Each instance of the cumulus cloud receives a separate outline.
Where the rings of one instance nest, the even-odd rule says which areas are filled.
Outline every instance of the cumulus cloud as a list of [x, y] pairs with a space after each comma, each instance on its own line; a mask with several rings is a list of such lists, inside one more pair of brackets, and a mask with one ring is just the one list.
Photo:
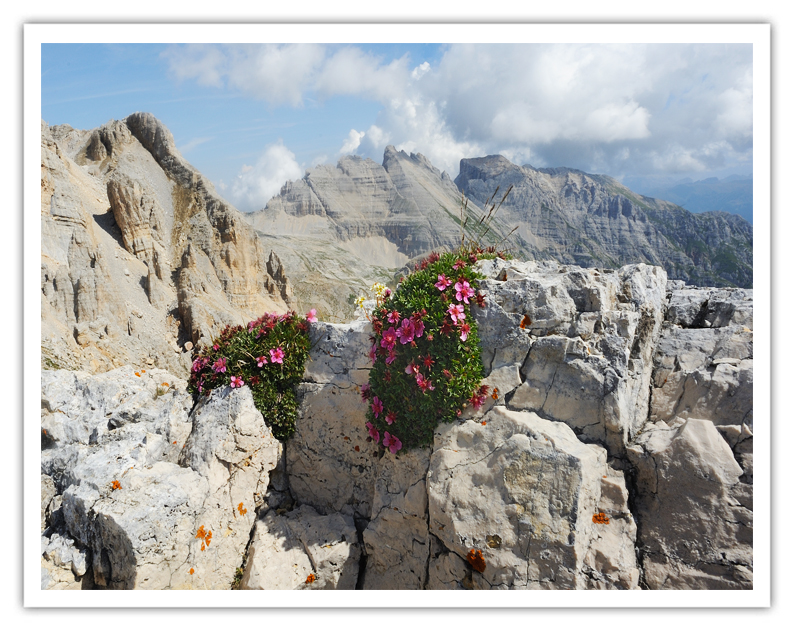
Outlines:
[[241, 210], [248, 212], [263, 208], [274, 195], [278, 194], [284, 183], [288, 180], [297, 180], [303, 176], [303, 170], [295, 159], [295, 155], [280, 141], [266, 147], [254, 165], [243, 165], [231, 186], [229, 194], [230, 201]]
[[365, 132], [359, 132], [354, 129], [351, 129], [348, 137], [341, 148], [339, 153], [346, 154], [353, 153], [359, 147], [361, 140], [365, 135]]
[[358, 120], [347, 138], [339, 137], [342, 153], [354, 152], [379, 160], [386, 145], [425, 154], [437, 166], [456, 176], [460, 158], [498, 153], [539, 166], [566, 166], [609, 173], [679, 172], [720, 168], [731, 162], [752, 160], [752, 46], [707, 44], [539, 44], [447, 45], [437, 61], [411, 60], [407, 54], [389, 61], [355, 45], [247, 45], [243, 46], [176, 46], [163, 53], [176, 79], [193, 79], [203, 85], [226, 86], [272, 104], [302, 105], [309, 99], [323, 100], [339, 95], [377, 101], [382, 106], [374, 120]]

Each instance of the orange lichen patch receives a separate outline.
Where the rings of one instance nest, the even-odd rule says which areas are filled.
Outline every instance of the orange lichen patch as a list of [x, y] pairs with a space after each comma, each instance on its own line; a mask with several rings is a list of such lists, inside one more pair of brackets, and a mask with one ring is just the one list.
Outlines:
[[609, 524], [609, 518], [602, 512], [594, 514], [592, 519], [594, 523], [601, 524]]
[[191, 575], [195, 574], [194, 573], [194, 568], [190, 568], [189, 573]]
[[346, 436], [344, 436], [343, 439], [348, 441], [351, 440], [350, 437]]
[[468, 552], [467, 558], [473, 569], [480, 573], [481, 573], [486, 569], [486, 564], [481, 551], [473, 549]]
[[308, 584], [315, 582], [316, 578], [314, 574], [312, 573], [307, 576], [305, 583]]
[[202, 540], [201, 550], [204, 551], [210, 544], [212, 536], [212, 531], [206, 531], [203, 525], [199, 527], [195, 538]]
[[484, 426], [486, 426], [487, 422], [485, 421], [481, 421], [481, 425]]
[[118, 480], [114, 480], [112, 483], [112, 490], [115, 490], [122, 489], [122, 487], [119, 481]]
[[134, 374], [136, 375], [134, 376], [140, 377], [141, 375], [141, 373], [136, 371]]
[[47, 435], [47, 433], [46, 429], [42, 429], [43, 434], [46, 435]]
[[355, 451], [358, 452], [360, 451], [360, 448], [357, 444], [354, 448]]
[[241, 516], [246, 514], [248, 510], [243, 507], [243, 502], [240, 502], [238, 506], [238, 512]]
[[499, 396], [499, 392], [498, 388], [495, 387], [493, 390], [492, 397], [493, 400], [497, 400]]
[[145, 373], [147, 371], [145, 370], [141, 370], [141, 373]]
[[519, 325], [521, 329], [525, 329], [528, 325], [531, 325], [531, 319], [526, 314], [522, 319], [520, 325]]
[[160, 385], [166, 387], [170, 386], [169, 385], [168, 382], [164, 382]]

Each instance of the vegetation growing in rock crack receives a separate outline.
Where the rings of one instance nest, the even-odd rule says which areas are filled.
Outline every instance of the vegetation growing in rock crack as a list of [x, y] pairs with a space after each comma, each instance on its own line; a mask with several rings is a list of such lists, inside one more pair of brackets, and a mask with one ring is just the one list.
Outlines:
[[283, 314], [268, 313], [249, 323], [247, 327], [227, 326], [211, 345], [194, 350], [188, 389], [195, 397], [209, 396], [213, 389], [227, 386], [238, 388], [246, 385], [250, 387], [255, 404], [276, 438], [283, 441], [292, 436], [295, 430], [298, 405], [294, 389], [303, 376], [305, 363], [310, 350], [309, 322], [317, 322], [316, 313], [313, 308], [303, 319], [294, 312]]
[[399, 450], [431, 445], [434, 431], [440, 421], [450, 422], [460, 416], [467, 404], [479, 409], [487, 394], [487, 386], [480, 386], [483, 370], [477, 326], [471, 315], [470, 305], [476, 303], [484, 307], [484, 297], [475, 290], [479, 276], [472, 267], [476, 260], [505, 255], [474, 246], [443, 254], [433, 253], [416, 266], [415, 271], [403, 279], [395, 293], [381, 292], [370, 318], [374, 333], [370, 355], [373, 362], [369, 383], [362, 388], [362, 397], [369, 405], [366, 424], [370, 439], [397, 454]]

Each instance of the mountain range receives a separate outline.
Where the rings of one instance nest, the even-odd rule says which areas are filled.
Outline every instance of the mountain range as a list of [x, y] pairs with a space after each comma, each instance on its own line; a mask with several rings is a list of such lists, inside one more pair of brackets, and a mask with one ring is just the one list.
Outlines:
[[[133, 362], [186, 373], [191, 348], [217, 334], [226, 324], [243, 324], [267, 311], [315, 309], [325, 321], [346, 321], [354, 317], [355, 299], [376, 282], [393, 283], [395, 276], [429, 251], [455, 248], [463, 238], [510, 250], [519, 259], [554, 259], [563, 263], [606, 268], [641, 262], [663, 266], [670, 277], [695, 285], [752, 287], [752, 226], [739, 216], [723, 212], [693, 214], [672, 203], [636, 194], [612, 178], [564, 168], [544, 169], [515, 165], [500, 155], [463, 160], [456, 180], [435, 167], [422, 155], [386, 147], [382, 164], [356, 156], [343, 156], [336, 165], [315, 166], [300, 180], [287, 182], [261, 211], [243, 214], [219, 196], [211, 182], [181, 156], [168, 129], [151, 114], [137, 113], [89, 131], [42, 123], [41, 167], [42, 267], [42, 366], [80, 368], [94, 373]], [[489, 221], [480, 221], [508, 191], [503, 203]]]

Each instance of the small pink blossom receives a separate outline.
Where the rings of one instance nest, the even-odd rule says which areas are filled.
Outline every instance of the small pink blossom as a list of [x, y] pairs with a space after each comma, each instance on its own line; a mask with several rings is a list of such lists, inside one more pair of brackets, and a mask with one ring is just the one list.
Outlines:
[[461, 260], [457, 260], [455, 264], [453, 265], [453, 269], [458, 270], [463, 268], [467, 266], [465, 262]]
[[415, 333], [414, 334], [416, 338], [420, 338], [424, 332], [425, 326], [423, 322], [420, 318], [415, 316], [412, 320], [414, 324], [414, 329]]
[[387, 424], [391, 425], [392, 424], [396, 421], [396, 414], [392, 411], [390, 411], [386, 416], [386, 420]]
[[469, 298], [474, 296], [475, 292], [470, 286], [468, 281], [464, 281], [460, 282], [460, 281], [455, 284], [456, 295], [456, 299], [461, 302], [461, 300], [467, 304], [469, 304]]
[[395, 436], [390, 435], [389, 432], [384, 432], [384, 438], [383, 445], [389, 449], [393, 455], [402, 448], [402, 442]]
[[460, 337], [461, 341], [466, 341], [469, 333], [470, 331], [470, 327], [468, 324], [464, 323], [459, 327], [460, 333]]
[[281, 347], [274, 349], [270, 349], [269, 353], [270, 353], [272, 363], [278, 363], [283, 364], [283, 360], [285, 355]]
[[370, 359], [373, 363], [376, 361], [377, 357], [376, 353], [377, 351], [377, 347], [374, 343], [370, 349], [369, 353], [369, 357]]
[[382, 403], [376, 395], [373, 399], [371, 406], [375, 418], [378, 418], [380, 413], [383, 411], [383, 407]]
[[256, 359], [258, 367], [262, 367], [264, 365], [268, 363], [266, 357], [264, 356], [260, 356]]
[[416, 381], [418, 386], [424, 394], [429, 388], [430, 391], [435, 390], [435, 389], [430, 380], [424, 377], [421, 373], [416, 373]]
[[227, 368], [226, 363], [226, 358], [219, 358], [213, 365], [212, 367], [216, 374], [221, 372], [225, 373]]
[[454, 304], [449, 306], [447, 310], [450, 316], [454, 323], [462, 322], [465, 318], [465, 311], [463, 305], [459, 304]]
[[408, 374], [418, 374], [419, 372], [419, 367], [412, 362], [408, 363], [405, 368], [405, 373]]
[[362, 401], [367, 401], [371, 395], [371, 388], [369, 383], [366, 383], [361, 386], [361, 393]]
[[238, 388], [244, 385], [244, 381], [241, 377], [233, 376], [231, 378], [231, 387], [234, 388]]
[[400, 314], [398, 311], [394, 310], [388, 314], [388, 321], [393, 324], [398, 324], [400, 320]]
[[397, 356], [396, 354], [396, 350], [392, 347], [389, 351], [385, 361], [389, 365], [393, 363]]
[[452, 284], [452, 281], [446, 278], [445, 274], [439, 274], [438, 277], [438, 282], [434, 286], [440, 290], [438, 291], [443, 291]]
[[316, 313], [316, 309], [312, 309], [306, 314], [306, 318], [308, 322], [312, 323], [316, 323], [317, 321]]
[[219, 350], [219, 346], [218, 344], [214, 344], [213, 346], [213, 350], [217, 351]]
[[415, 334], [415, 326], [413, 320], [407, 319], [403, 319], [402, 324], [397, 331], [401, 344], [407, 344], [413, 341]]
[[398, 334], [394, 327], [390, 327], [389, 329], [384, 332], [381, 341], [381, 346], [389, 350], [390, 350], [395, 346], [398, 336]]
[[371, 422], [367, 422], [366, 425], [370, 437], [377, 443], [378, 443], [380, 439], [380, 435], [378, 431]]

